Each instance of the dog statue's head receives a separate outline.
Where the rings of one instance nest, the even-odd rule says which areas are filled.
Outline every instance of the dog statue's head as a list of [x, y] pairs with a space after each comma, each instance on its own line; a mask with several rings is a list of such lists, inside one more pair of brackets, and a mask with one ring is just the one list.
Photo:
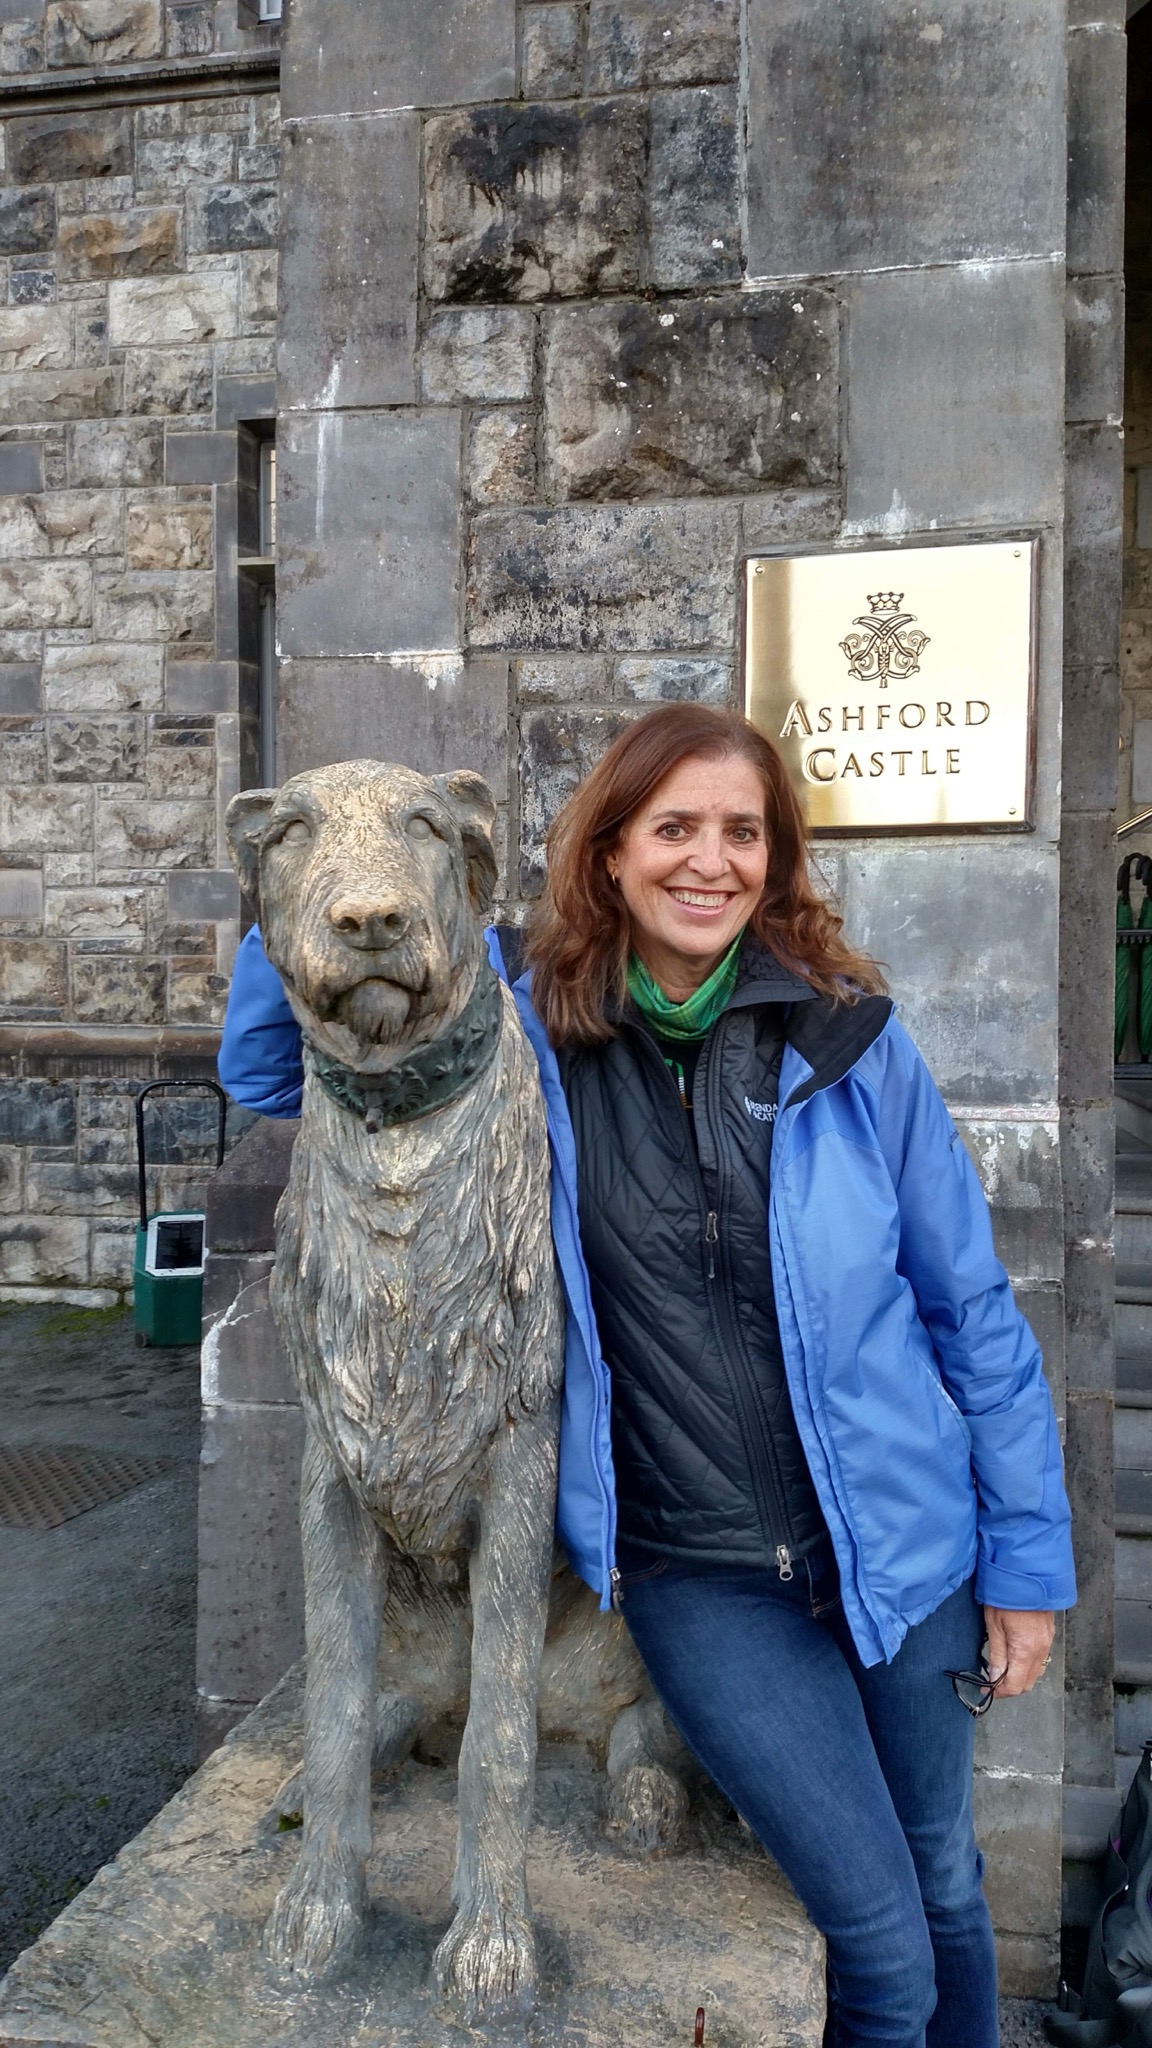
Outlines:
[[496, 807], [485, 781], [470, 770], [428, 778], [404, 766], [359, 759], [298, 774], [277, 790], [244, 790], [231, 801], [225, 820], [229, 846], [242, 887], [257, 908], [266, 955], [279, 972], [298, 1023], [318, 1049], [364, 1072], [384, 1071], [416, 1046], [434, 1038], [462, 1012], [472, 991], [482, 951], [482, 921], [490, 908], [498, 873], [491, 839]]

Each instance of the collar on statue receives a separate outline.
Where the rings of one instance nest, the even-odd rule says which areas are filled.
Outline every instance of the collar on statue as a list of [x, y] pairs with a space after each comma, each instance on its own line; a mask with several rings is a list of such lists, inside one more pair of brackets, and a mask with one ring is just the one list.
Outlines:
[[411, 1121], [450, 1104], [468, 1090], [491, 1062], [499, 1039], [503, 1013], [500, 979], [484, 959], [467, 1006], [451, 1027], [429, 1043], [420, 1046], [394, 1067], [379, 1075], [368, 1075], [351, 1068], [306, 1042], [312, 1070], [323, 1088], [342, 1108], [363, 1119], [369, 1132]]

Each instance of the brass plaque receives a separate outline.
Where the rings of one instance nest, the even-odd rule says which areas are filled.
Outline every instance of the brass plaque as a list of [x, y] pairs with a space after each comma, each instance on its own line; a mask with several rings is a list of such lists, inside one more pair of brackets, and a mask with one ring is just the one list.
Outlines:
[[781, 749], [814, 830], [854, 831], [1027, 826], [1031, 790], [1034, 542], [1012, 541], [756, 559], [746, 562], [744, 657], [746, 713]]

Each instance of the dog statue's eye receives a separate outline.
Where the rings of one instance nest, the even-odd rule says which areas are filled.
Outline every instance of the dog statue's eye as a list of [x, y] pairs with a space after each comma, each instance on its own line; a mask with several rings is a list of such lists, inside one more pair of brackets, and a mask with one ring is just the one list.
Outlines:
[[428, 819], [420, 814], [416, 814], [409, 819], [406, 828], [408, 835], [417, 840], [426, 840], [435, 836], [434, 828]]
[[297, 844], [303, 844], [310, 840], [312, 836], [311, 827], [303, 820], [298, 819], [291, 822], [280, 835], [280, 843]]

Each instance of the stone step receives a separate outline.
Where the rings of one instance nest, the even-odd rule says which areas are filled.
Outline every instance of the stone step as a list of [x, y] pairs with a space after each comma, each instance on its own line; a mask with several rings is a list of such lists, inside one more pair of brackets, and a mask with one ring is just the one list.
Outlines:
[[1118, 1153], [1123, 1140], [1127, 1149], [1131, 1146], [1152, 1148], [1152, 1086], [1146, 1086], [1140, 1078], [1131, 1082], [1122, 1082], [1117, 1089], [1115, 1100], [1115, 1115]]
[[1117, 1151], [1115, 1170], [1115, 1205], [1117, 1210], [1135, 1214], [1147, 1214], [1152, 1212], [1152, 1149]]
[[1142, 1269], [1140, 1276], [1146, 1286], [1152, 1278], [1152, 1197], [1147, 1208], [1122, 1207], [1118, 1196], [1114, 1221], [1114, 1239], [1117, 1268], [1135, 1276], [1137, 1269]]
[[1117, 1404], [1114, 1414], [1114, 1457], [1117, 1471], [1126, 1470], [1152, 1471], [1152, 1408]]
[[1152, 1408], [1152, 1352], [1132, 1354], [1117, 1353], [1115, 1364], [1116, 1386], [1115, 1398], [1118, 1407], [1137, 1408]]
[[1114, 1677], [1117, 1682], [1142, 1686], [1152, 1685], [1152, 1588], [1147, 1596], [1139, 1599], [1117, 1598], [1115, 1605], [1115, 1642]]
[[1120, 1298], [1118, 1279], [1115, 1315], [1115, 1342], [1117, 1352], [1124, 1355], [1135, 1355], [1145, 1352], [1152, 1352], [1152, 1305]]
[[1115, 1597], [1131, 1600], [1152, 1600], [1152, 1537], [1138, 1535], [1118, 1534], [1115, 1546]]
[[1126, 1303], [1141, 1306], [1152, 1306], [1152, 1266], [1142, 1261], [1118, 1262], [1116, 1267], [1115, 1286], [1117, 1304]]
[[1152, 1470], [1119, 1468], [1115, 1476], [1115, 1516], [1117, 1536], [1152, 1536]]
[[1114, 1713], [1114, 1740], [1117, 1754], [1139, 1754], [1146, 1740], [1152, 1740], [1152, 1686], [1130, 1686], [1118, 1685], [1115, 1692]]

